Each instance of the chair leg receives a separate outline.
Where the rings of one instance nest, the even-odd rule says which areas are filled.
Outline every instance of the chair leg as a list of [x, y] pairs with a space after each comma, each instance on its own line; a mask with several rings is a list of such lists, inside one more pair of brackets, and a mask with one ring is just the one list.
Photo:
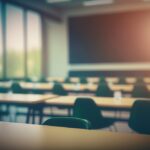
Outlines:
[[30, 121], [31, 113], [32, 109], [30, 108], [28, 108], [27, 116], [26, 121], [27, 125]]
[[32, 113], [32, 124], [35, 124], [35, 114], [36, 112], [33, 108]]
[[114, 124], [113, 127], [115, 132], [119, 131], [118, 130], [116, 124]]
[[43, 120], [43, 109], [42, 107], [39, 111], [39, 124], [42, 124]]

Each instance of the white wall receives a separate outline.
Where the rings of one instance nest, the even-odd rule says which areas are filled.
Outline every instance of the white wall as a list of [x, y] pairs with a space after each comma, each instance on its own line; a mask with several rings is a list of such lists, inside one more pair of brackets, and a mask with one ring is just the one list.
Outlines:
[[47, 20], [47, 24], [46, 26], [48, 34], [47, 32], [48, 43], [47, 44], [49, 56], [48, 63], [48, 75], [50, 76], [54, 76], [58, 77], [60, 76], [64, 77], [67, 76], [68, 68], [68, 43], [67, 26], [67, 22], [65, 18], [64, 19], [62, 22], [56, 22], [52, 20]]
[[117, 6], [105, 7], [96, 7], [89, 9], [88, 8], [84, 9], [80, 9], [72, 10], [74, 9], [69, 10], [66, 14], [66, 16], [63, 21], [59, 23], [57, 22], [51, 21], [47, 21], [48, 42], [49, 60], [49, 76], [63, 76], [63, 77], [67, 76], [68, 71], [71, 70], [91, 70], [95, 71], [102, 70], [150, 70], [150, 63], [122, 63], [124, 64], [118, 63], [92, 64], [80, 65], [82, 64], [74, 65], [69, 65], [69, 49], [68, 42], [69, 44], [68, 29], [67, 18], [71, 16], [77, 16], [93, 14], [100, 13], [110, 13], [126, 11], [133, 11], [139, 9], [150, 9], [150, 5], [134, 5], [129, 7], [129, 5], [123, 5], [121, 8], [118, 4]]

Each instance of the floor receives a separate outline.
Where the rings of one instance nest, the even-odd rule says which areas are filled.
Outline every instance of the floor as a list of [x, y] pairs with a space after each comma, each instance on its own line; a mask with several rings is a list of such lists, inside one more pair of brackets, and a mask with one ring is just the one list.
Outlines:
[[[10, 109], [10, 113], [11, 111], [9, 118], [8, 116], [4, 116], [1, 118], [1, 122], [2, 121], [12, 122], [25, 123], [26, 119], [27, 118], [23, 115], [20, 115], [16, 117], [15, 118], [15, 113], [17, 112], [26, 113], [27, 111], [27, 109], [23, 108], [22, 109], [20, 108], [11, 107]], [[111, 130], [115, 132], [122, 132], [133, 133], [133, 131], [128, 127], [128, 123], [126, 122], [115, 122], [114, 126], [113, 126], [109, 128], [101, 129], [104, 130], [109, 130], [109, 131]], [[43, 118], [43, 122], [52, 116], [50, 114], [52, 114], [58, 116], [60, 115], [67, 116], [68, 112], [67, 110], [57, 109], [59, 108], [54, 108], [52, 109], [45, 109], [44, 112], [46, 114], [48, 114], [50, 115]], [[127, 112], [109, 112], [103, 111], [103, 116], [108, 117], [116, 117], [128, 119], [129, 117], [129, 113]], [[38, 124], [39, 120], [39, 119], [37, 116], [35, 119], [35, 123]], [[4, 110], [7, 108], [1, 108]], [[30, 122], [31, 124], [31, 119]]]

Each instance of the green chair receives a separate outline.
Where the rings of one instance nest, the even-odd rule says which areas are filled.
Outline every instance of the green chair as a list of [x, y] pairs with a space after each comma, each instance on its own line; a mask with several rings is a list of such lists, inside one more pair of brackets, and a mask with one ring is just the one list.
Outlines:
[[71, 83], [70, 79], [71, 78], [67, 77], [64, 82], [65, 83]]
[[96, 96], [107, 97], [113, 97], [113, 91], [111, 91], [107, 84], [100, 84], [97, 89], [96, 92]]
[[17, 82], [15, 82], [11, 85], [10, 90], [14, 93], [16, 93], [27, 94], [28, 92], [22, 88], [20, 84]]
[[80, 79], [80, 83], [83, 84], [87, 84], [88, 82], [86, 78], [85, 77], [81, 77]]
[[139, 133], [144, 134], [150, 134], [150, 101], [146, 100], [137, 100], [134, 104], [132, 108], [129, 120], [129, 124], [128, 122], [130, 128]]
[[144, 85], [145, 84], [143, 79], [144, 78], [141, 77], [137, 78], [136, 83], [136, 85]]
[[62, 84], [58, 83], [55, 83], [53, 88], [52, 91], [53, 94], [64, 96], [69, 94], [67, 92], [63, 87]]
[[4, 87], [0, 87], [0, 93], [8, 93], [9, 89]]
[[123, 77], [122, 76], [119, 80], [119, 84], [127, 84], [126, 79]]
[[49, 119], [43, 123], [43, 125], [54, 126], [62, 127], [75, 128], [86, 129], [90, 129], [91, 127], [91, 126], [90, 122], [84, 119], [77, 118], [73, 117], [54, 117], [50, 119]]
[[108, 84], [105, 78], [106, 77], [100, 77], [99, 80], [99, 84], [107, 85]]
[[33, 82], [32, 79], [27, 77], [28, 78], [24, 78], [24, 82]]
[[141, 97], [150, 98], [150, 94], [146, 86], [147, 85], [135, 85], [133, 90], [132, 93], [132, 97], [136, 97], [140, 98]]
[[36, 82], [44, 83], [48, 83], [48, 82], [46, 78], [47, 77], [42, 77]]
[[73, 116], [79, 118], [89, 120], [87, 121], [91, 122], [91, 125], [92, 129], [99, 129], [108, 127], [112, 125], [113, 125], [114, 121], [103, 117], [101, 112], [101, 108], [98, 107], [94, 101], [90, 98], [77, 98], [75, 102], [75, 104], [73, 110]]

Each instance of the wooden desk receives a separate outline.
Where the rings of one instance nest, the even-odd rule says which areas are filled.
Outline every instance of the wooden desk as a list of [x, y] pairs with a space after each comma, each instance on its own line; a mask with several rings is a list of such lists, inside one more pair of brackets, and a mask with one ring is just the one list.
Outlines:
[[9, 94], [0, 94], [0, 103], [9, 103], [13, 104], [11, 103], [18, 104], [37, 104], [43, 102], [48, 99], [50, 99], [56, 97], [56, 95], [49, 95], [51, 94], [46, 95], [30, 94], [11, 94], [7, 93]]
[[[71, 84], [63, 83], [62, 85], [66, 91], [76, 92], [80, 92], [78, 91], [82, 92], [86, 90], [93, 92], [95, 92], [97, 88], [97, 85], [95, 84]], [[26, 89], [27, 90], [33, 90], [31, 89], [40, 90], [51, 91], [54, 85], [55, 84], [45, 83], [28, 83], [22, 82], [21, 84], [22, 88]]]
[[[40, 114], [42, 110], [42, 104], [45, 100], [55, 98], [53, 97], [58, 97], [55, 95], [44, 95], [22, 94], [0, 94], [0, 104], [4, 105], [4, 104], [8, 106], [13, 105], [13, 106], [26, 107], [28, 108], [27, 118], [26, 119], [26, 123], [29, 123], [30, 118], [32, 118], [32, 121], [34, 124], [35, 120], [35, 115], [34, 117], [35, 111], [38, 111], [40, 117]], [[41, 123], [41, 120], [40, 121]]]
[[[92, 93], [96, 92], [96, 91], [98, 87], [98, 85], [96, 84], [71, 84], [63, 83], [62, 85], [66, 91], [77, 92], [83, 92], [85, 91], [94, 92]], [[28, 90], [37, 89], [35, 90], [40, 90], [51, 91], [53, 87], [54, 84], [46, 83], [21, 83], [21, 85], [24, 89]], [[113, 91], [119, 91], [128, 92], [132, 92], [132, 91], [134, 87], [134, 85], [124, 84], [126, 85], [110, 84], [109, 85], [110, 89]]]
[[125, 85], [117, 84], [110, 84], [109, 86], [112, 91], [119, 91], [131, 93], [133, 91], [134, 87], [134, 85], [130, 84], [123, 84]]
[[74, 129], [70, 128], [52, 127], [48, 126], [30, 125], [22, 124], [6, 123], [2, 123], [1, 121], [0, 126], [0, 149], [3, 150], [150, 150], [150, 136], [146, 135], [133, 134], [125, 133], [115, 133], [106, 131], [94, 130], [90, 130]]
[[[97, 105], [98, 106], [102, 108], [114, 110], [130, 110], [132, 108], [133, 104], [138, 98], [122, 98], [120, 99], [108, 97], [88, 97], [93, 99]], [[84, 96], [62, 96], [60, 97], [54, 98], [50, 100], [46, 100], [45, 103], [48, 105], [56, 106], [73, 107], [76, 99], [79, 97], [86, 97]], [[139, 98], [140, 100], [144, 98]]]

